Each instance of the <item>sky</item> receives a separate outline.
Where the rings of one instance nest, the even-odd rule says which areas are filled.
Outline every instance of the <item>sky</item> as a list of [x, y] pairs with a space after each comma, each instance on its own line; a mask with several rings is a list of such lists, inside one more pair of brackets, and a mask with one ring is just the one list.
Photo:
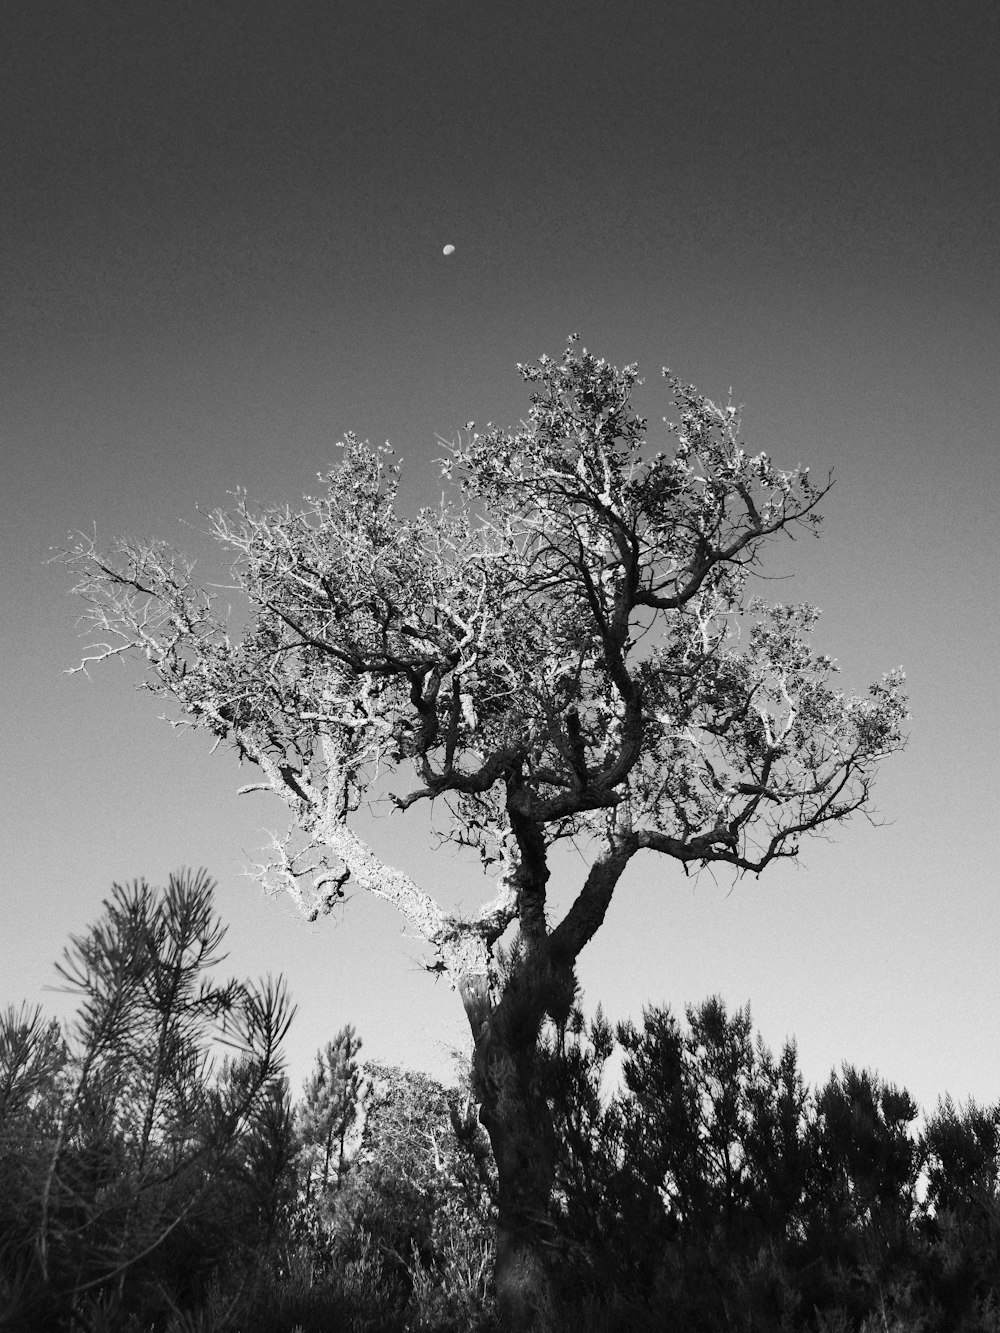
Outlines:
[[[687, 877], [667, 859], [634, 862], [579, 970], [586, 1008], [638, 1019], [645, 1003], [682, 1008], [717, 992], [732, 1008], [747, 1003], [772, 1048], [794, 1036], [805, 1078], [816, 1084], [844, 1061], [874, 1069], [932, 1109], [939, 1095], [1000, 1101], [1000, 742], [997, 369], [1000, 365], [1000, 16], [992, 3], [785, 2], [458, 3], [454, 0], [132, 0], [36, 0], [7, 15], [0, 65], [0, 455], [2, 852], [0, 863], [0, 1006], [25, 1000], [67, 1013], [53, 966], [69, 937], [94, 920], [112, 884], [204, 865], [217, 880], [232, 975], [285, 974], [299, 1010], [286, 1049], [297, 1091], [319, 1046], [353, 1022], [369, 1057], [448, 1076], [469, 1038], [458, 997], [421, 969], [421, 947], [386, 906], [357, 894], [338, 914], [308, 925], [289, 901], [269, 898], [243, 873], [282, 811], [236, 790], [246, 779], [229, 753], [166, 727], [126, 666], [68, 675], [83, 650], [65, 571], [45, 561], [76, 530], [159, 538], [202, 552], [199, 514], [241, 486], [262, 503], [295, 503], [333, 462], [343, 433], [392, 443], [405, 462], [404, 505], [437, 500], [441, 443], [468, 421], [517, 424], [529, 404], [514, 364], [561, 352], [572, 331], [596, 354], [644, 373], [637, 401], [657, 442], [671, 406], [659, 373], [665, 365], [715, 399], [743, 402], [747, 447], [834, 477], [821, 537], [773, 547], [764, 594], [823, 607], [818, 647], [839, 659], [845, 688], [857, 690], [902, 663], [913, 693], [909, 748], [886, 763], [876, 788], [877, 823], [855, 820], [759, 878]], [[481, 887], [458, 860], [409, 828], [382, 818], [368, 830], [379, 846], [448, 902], [477, 906]], [[565, 902], [585, 868], [570, 856], [558, 862], [554, 898]]]

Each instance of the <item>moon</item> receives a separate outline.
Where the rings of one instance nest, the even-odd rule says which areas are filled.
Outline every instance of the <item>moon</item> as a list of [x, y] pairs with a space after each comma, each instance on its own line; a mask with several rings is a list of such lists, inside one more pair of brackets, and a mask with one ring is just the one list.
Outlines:
[[443, 255], [448, 256], [452, 255], [455, 251], [456, 247], [452, 244], [446, 244], [443, 248]]

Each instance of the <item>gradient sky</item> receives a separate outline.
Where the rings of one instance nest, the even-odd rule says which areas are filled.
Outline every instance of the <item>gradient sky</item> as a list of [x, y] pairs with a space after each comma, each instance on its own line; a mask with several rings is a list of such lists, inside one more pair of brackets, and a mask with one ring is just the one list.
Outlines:
[[[821, 538], [774, 547], [768, 596], [823, 606], [819, 639], [855, 690], [902, 662], [912, 685], [911, 746], [887, 764], [876, 791], [883, 827], [856, 821], [758, 880], [685, 876], [666, 859], [635, 862], [580, 970], [587, 1006], [637, 1018], [645, 1002], [748, 1001], [768, 1043], [796, 1036], [804, 1075], [815, 1083], [846, 1058], [906, 1087], [928, 1108], [939, 1095], [1000, 1099], [1000, 670], [998, 511], [1000, 16], [994, 3], [858, 2], [481, 4], [451, 0], [89, 0], [35, 0], [6, 12], [0, 55], [0, 374], [3, 822], [0, 1004], [28, 999], [64, 1011], [52, 966], [69, 934], [95, 918], [112, 883], [204, 864], [218, 880], [233, 974], [285, 973], [300, 1008], [287, 1048], [296, 1092], [318, 1046], [353, 1021], [369, 1056], [449, 1075], [449, 1049], [468, 1045], [458, 998], [419, 969], [420, 948], [385, 906], [356, 895], [342, 915], [309, 926], [240, 874], [282, 812], [261, 797], [235, 797], [241, 779], [232, 756], [168, 729], [127, 668], [62, 675], [81, 655], [65, 572], [44, 562], [72, 528], [157, 537], [200, 549], [198, 507], [217, 507], [237, 485], [264, 502], [295, 501], [333, 460], [343, 432], [392, 441], [405, 460], [408, 504], [437, 498], [439, 443], [467, 421], [516, 423], [528, 406], [514, 363], [561, 351], [571, 330], [608, 360], [640, 362], [652, 432], [670, 406], [658, 373], [665, 364], [711, 396], [742, 401], [748, 445], [837, 476]], [[396, 821], [380, 820], [372, 836], [447, 901], [479, 901], [460, 863]], [[582, 866], [560, 860], [557, 896], [578, 884]]]

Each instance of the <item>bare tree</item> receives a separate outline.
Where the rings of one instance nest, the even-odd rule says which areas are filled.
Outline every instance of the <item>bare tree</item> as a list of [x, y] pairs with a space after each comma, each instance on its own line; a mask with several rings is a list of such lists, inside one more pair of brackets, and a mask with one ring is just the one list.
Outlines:
[[[646, 424], [629, 404], [637, 372], [598, 360], [572, 340], [562, 359], [518, 367], [532, 391], [529, 418], [517, 431], [464, 432], [448, 452], [442, 506], [410, 516], [396, 510], [399, 468], [390, 451], [345, 438], [342, 459], [300, 510], [252, 507], [240, 492], [232, 509], [210, 515], [210, 532], [233, 559], [233, 579], [248, 603], [245, 628], [232, 639], [210, 593], [193, 582], [191, 563], [162, 545], [119, 540], [104, 554], [83, 538], [67, 554], [96, 639], [80, 666], [121, 655], [145, 658], [148, 686], [177, 705], [176, 721], [224, 737], [259, 775], [244, 791], [269, 790], [288, 806], [292, 825], [259, 875], [286, 888], [310, 917], [339, 900], [348, 881], [392, 903], [424, 941], [461, 996], [471, 1026], [476, 1086], [499, 1173], [498, 1294], [508, 1317], [523, 1323], [548, 1299], [546, 1221], [553, 1174], [552, 1124], [536, 1074], [538, 1034], [546, 1016], [565, 1017], [573, 1000], [576, 958], [599, 928], [624, 869], [641, 852], [659, 853], [690, 869], [716, 862], [755, 875], [779, 858], [796, 856], [801, 838], [868, 809], [877, 761], [901, 747], [906, 708], [901, 672], [890, 672], [862, 698], [845, 696], [833, 683], [835, 664], [808, 644], [818, 612], [808, 605], [772, 606], [750, 597], [751, 581], [768, 539], [819, 523], [816, 508], [828, 487], [741, 448], [739, 409], [719, 406], [668, 375], [678, 418], [659, 452], [646, 445]], [[379, 859], [356, 831], [353, 815], [384, 781], [401, 813], [433, 800], [448, 838], [478, 851], [497, 879], [495, 896], [472, 917], [447, 913], [415, 879]], [[569, 838], [587, 852], [589, 867], [561, 920], [546, 918], [551, 848]], [[500, 939], [516, 924], [516, 938], [499, 966]]]

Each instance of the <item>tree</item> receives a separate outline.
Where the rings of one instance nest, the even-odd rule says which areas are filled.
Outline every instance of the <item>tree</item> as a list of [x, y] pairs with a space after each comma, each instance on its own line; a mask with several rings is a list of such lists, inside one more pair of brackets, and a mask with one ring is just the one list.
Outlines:
[[[575, 960], [600, 927], [623, 872], [640, 853], [664, 855], [688, 872], [714, 862], [757, 875], [777, 859], [796, 856], [802, 838], [868, 809], [878, 761], [901, 746], [906, 707], [901, 671], [891, 672], [859, 699], [835, 688], [835, 664], [808, 644], [819, 612], [807, 605], [767, 605], [749, 594], [768, 540], [818, 523], [817, 507], [828, 488], [740, 446], [740, 413], [667, 376], [678, 416], [671, 449], [652, 450], [630, 400], [638, 372], [604, 363], [571, 341], [563, 357], [518, 368], [531, 390], [530, 419], [516, 431], [463, 432], [443, 465], [447, 492], [439, 508], [408, 516], [396, 509], [400, 470], [390, 451], [345, 438], [342, 459], [300, 510], [252, 507], [244, 494], [208, 519], [247, 604], [238, 638], [186, 560], [162, 544], [117, 540], [106, 555], [83, 537], [66, 554], [97, 638], [79, 667], [119, 655], [144, 658], [148, 688], [174, 702], [176, 721], [226, 739], [258, 775], [243, 791], [269, 791], [287, 806], [291, 828], [259, 875], [286, 888], [310, 917], [330, 909], [350, 882], [396, 906], [461, 996], [470, 1023], [477, 1092], [499, 1175], [497, 1292], [509, 1319], [525, 1322], [547, 1297], [545, 1222], [554, 1172], [553, 1128], [537, 1075], [539, 1033], [546, 1015], [565, 1020], [575, 992]], [[496, 879], [495, 896], [472, 917], [448, 913], [414, 878], [377, 857], [356, 831], [354, 815], [386, 783], [401, 814], [430, 801], [447, 837], [477, 851]], [[563, 919], [549, 922], [546, 911], [551, 849], [568, 838], [586, 850], [590, 865]], [[509, 927], [517, 927], [510, 968], [498, 967], [497, 948]]]
[[259, 1099], [241, 1141], [241, 1152], [232, 1156], [234, 1186], [232, 1190], [227, 1242], [231, 1246], [232, 1221], [239, 1218], [239, 1231], [244, 1247], [255, 1251], [257, 1263], [273, 1248], [280, 1233], [286, 1236], [296, 1209], [297, 1180], [295, 1168], [299, 1149], [294, 1114], [287, 1078], [281, 1074], [270, 1082], [263, 1097]]
[[10, 1005], [0, 1017], [0, 1310], [16, 1311], [29, 1301], [38, 1283], [33, 1242], [38, 1233], [47, 1149], [57, 1138], [60, 1079], [70, 1055], [57, 1021], [45, 1019], [40, 1007], [23, 1005], [16, 1009]]
[[919, 1111], [908, 1091], [881, 1081], [875, 1073], [846, 1065], [839, 1076], [834, 1070], [816, 1098], [816, 1121], [814, 1125], [815, 1189], [821, 1202], [823, 1215], [831, 1233], [844, 1235], [852, 1228], [868, 1226], [897, 1230], [908, 1225], [916, 1205], [916, 1187], [923, 1161], [920, 1145], [909, 1131]]
[[477, 1159], [477, 1124], [469, 1124], [460, 1090], [447, 1089], [424, 1073], [367, 1062], [364, 1070], [370, 1086], [361, 1141], [346, 1200], [345, 1219], [350, 1228], [374, 1239], [389, 1271], [411, 1282], [416, 1268], [441, 1282], [450, 1267], [461, 1266], [473, 1289], [479, 1285], [489, 1244], [492, 1206], [488, 1182], [483, 1180]]
[[935, 1265], [933, 1295], [954, 1327], [988, 1328], [990, 1314], [996, 1324], [997, 1294], [1000, 1290], [1000, 1106], [981, 1106], [972, 1101], [960, 1107], [947, 1095], [928, 1119], [921, 1138], [927, 1177], [924, 1228], [932, 1243]]
[[[641, 1029], [626, 1021], [613, 1033], [599, 1011], [587, 1028], [577, 1007], [549, 1051], [550, 1096], [559, 1135], [556, 1189], [560, 1238], [567, 1243], [572, 1301], [604, 1304], [621, 1317], [632, 1311], [632, 1328], [642, 1307], [649, 1327], [743, 1327], [778, 1327], [779, 1321], [757, 1324], [748, 1318], [753, 1302], [783, 1309], [794, 1303], [790, 1258], [798, 1240], [808, 1175], [808, 1094], [798, 1070], [794, 1043], [786, 1043], [778, 1061], [752, 1032], [749, 1006], [730, 1014], [717, 996], [688, 1008], [683, 1027], [665, 1007], [646, 1007]], [[600, 1077], [617, 1044], [622, 1053], [622, 1088], [605, 1102]]]
[[[7, 1014], [0, 1024], [0, 1140], [9, 1159], [7, 1208], [0, 1243], [12, 1260], [5, 1283], [41, 1327], [42, 1309], [81, 1321], [83, 1305], [94, 1294], [127, 1305], [140, 1299], [140, 1288], [162, 1286], [174, 1252], [209, 1206], [219, 1180], [244, 1150], [269, 1102], [281, 1068], [280, 1045], [293, 1015], [282, 982], [218, 984], [210, 977], [226, 933], [213, 908], [214, 882], [203, 872], [172, 875], [165, 890], [154, 890], [144, 881], [114, 886], [99, 920], [69, 944], [57, 971], [79, 1005], [65, 1037], [35, 1013]], [[184, 1281], [191, 1286], [210, 1260], [203, 1247], [188, 1260]], [[220, 1041], [234, 1052], [217, 1072], [213, 1053]]]
[[343, 1184], [349, 1165], [347, 1144], [349, 1135], [357, 1122], [364, 1103], [363, 1075], [357, 1060], [362, 1044], [352, 1025], [347, 1024], [317, 1054], [316, 1067], [304, 1085], [303, 1098], [298, 1107], [298, 1136], [308, 1155], [307, 1195], [312, 1196], [314, 1172], [317, 1176], [321, 1195], [329, 1188], [332, 1168], [334, 1188], [339, 1191]]

